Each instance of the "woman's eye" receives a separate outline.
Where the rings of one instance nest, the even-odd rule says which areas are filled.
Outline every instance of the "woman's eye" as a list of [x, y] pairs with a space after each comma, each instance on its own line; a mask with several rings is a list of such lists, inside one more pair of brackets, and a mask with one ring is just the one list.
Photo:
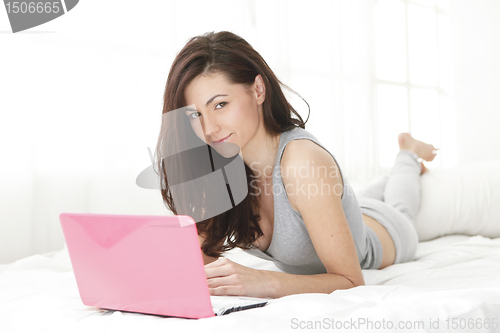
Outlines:
[[224, 104], [221, 108], [227, 104], [227, 102], [221, 102], [217, 104], [216, 107], [217, 109], [217, 105], [218, 106], [222, 104]]
[[191, 114], [187, 116], [191, 119], [194, 119], [199, 118], [194, 116], [200, 112], [193, 112], [195, 113], [191, 113]]
[[[193, 120], [199, 117], [198, 115], [197, 117], [197, 114], [202, 115], [198, 112], [194, 112], [190, 114], [189, 113], [188, 117]], [[216, 103], [216, 109], [220, 109], [229, 103], [227, 102], [221, 102], [217, 104]], [[221, 107], [217, 107], [217, 106], [221, 105], [222, 103], [222, 106]]]

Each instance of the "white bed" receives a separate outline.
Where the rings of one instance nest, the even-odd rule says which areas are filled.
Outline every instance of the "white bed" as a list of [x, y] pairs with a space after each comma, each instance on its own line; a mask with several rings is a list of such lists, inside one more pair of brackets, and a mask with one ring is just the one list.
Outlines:
[[[430, 172], [422, 176], [422, 204], [416, 224], [421, 241], [414, 261], [390, 266], [382, 270], [362, 270], [366, 285], [346, 290], [337, 290], [330, 294], [298, 294], [271, 300], [265, 307], [236, 312], [223, 316], [197, 320], [146, 315], [116, 311], [99, 312], [95, 308], [84, 306], [80, 299], [67, 250], [31, 256], [7, 265], [0, 265], [0, 332], [144, 332], [269, 332], [306, 330], [385, 331], [432, 332], [500, 332], [500, 221], [496, 211], [500, 204], [500, 160], [492, 163], [464, 167], [444, 172]], [[225, 255], [234, 261], [257, 269], [280, 270], [271, 262], [253, 257], [239, 249], [234, 249]]]
[[[500, 238], [493, 239], [480, 236], [452, 235], [420, 243], [415, 261], [391, 266], [381, 270], [363, 270], [366, 285], [348, 290], [337, 290], [330, 294], [302, 294], [288, 296], [273, 300], [264, 307], [232, 313], [224, 316], [198, 320], [171, 318], [114, 311], [102, 312], [82, 304], [66, 249], [42, 255], [31, 256], [8, 265], [2, 265], [0, 273], [0, 332], [143, 332], [192, 332], [249, 331], [256, 332], [295, 331], [316, 324], [316, 329], [331, 330], [330, 325], [345, 325], [346, 331], [353, 323], [358, 331], [372, 331], [368, 325], [371, 320], [374, 329], [383, 327], [396, 329], [400, 323], [411, 331], [428, 331], [431, 321], [443, 331], [498, 332], [500, 323]], [[249, 255], [236, 248], [225, 255], [234, 261], [260, 269], [280, 270], [272, 263]], [[452, 330], [453, 323], [463, 329]]]

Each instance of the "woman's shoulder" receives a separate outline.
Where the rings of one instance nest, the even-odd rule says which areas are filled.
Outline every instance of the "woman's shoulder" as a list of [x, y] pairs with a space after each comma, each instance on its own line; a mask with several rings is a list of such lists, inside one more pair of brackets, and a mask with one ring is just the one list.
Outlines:
[[[343, 181], [340, 169], [332, 155], [324, 148], [316, 143], [308, 139], [295, 139], [287, 144], [283, 153], [280, 166], [281, 174], [281, 178], [291, 204], [294, 209], [299, 211], [297, 203], [300, 198], [298, 189], [301, 185], [306, 187], [317, 182], [337, 184], [343, 184]], [[291, 195], [288, 190], [293, 190], [297, 191], [297, 195]]]
[[334, 161], [330, 153], [323, 147], [318, 144], [312, 140], [308, 138], [297, 138], [288, 142], [283, 152], [281, 162], [282, 166], [286, 165], [290, 166], [303, 163], [309, 161], [309, 163], [316, 162]]
[[338, 167], [336, 159], [330, 151], [310, 132], [300, 127], [297, 127], [281, 134], [285, 136], [280, 141], [282, 146], [284, 145], [283, 151], [281, 157], [281, 166], [287, 165], [291, 167], [295, 165], [310, 162], [308, 163], [316, 162], [330, 165], [332, 164]]

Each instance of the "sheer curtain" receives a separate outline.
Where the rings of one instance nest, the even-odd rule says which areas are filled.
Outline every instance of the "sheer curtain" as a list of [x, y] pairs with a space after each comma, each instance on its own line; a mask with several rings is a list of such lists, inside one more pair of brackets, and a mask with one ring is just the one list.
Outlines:
[[[359, 0], [289, 1], [147, 1], [141, 2], [116, 0], [96, 3], [82, 2], [65, 16], [23, 33], [1, 33], [0, 90], [0, 139], [2, 151], [0, 205], [0, 263], [6, 263], [33, 254], [58, 250], [65, 245], [57, 216], [62, 212], [79, 212], [129, 214], [168, 214], [158, 191], [139, 188], [135, 183], [136, 176], [151, 163], [147, 147], [155, 147], [160, 126], [163, 91], [169, 68], [175, 56], [189, 38], [210, 31], [229, 30], [245, 38], [264, 58], [282, 81], [301, 95], [310, 104], [311, 112], [306, 127], [333, 153], [356, 191], [364, 184], [384, 172], [377, 164], [374, 136], [374, 75], [375, 67], [373, 21], [374, 1]], [[307, 106], [299, 97], [285, 91], [305, 121], [308, 115]], [[1, 22], [0, 30], [10, 30], [6, 17]]]

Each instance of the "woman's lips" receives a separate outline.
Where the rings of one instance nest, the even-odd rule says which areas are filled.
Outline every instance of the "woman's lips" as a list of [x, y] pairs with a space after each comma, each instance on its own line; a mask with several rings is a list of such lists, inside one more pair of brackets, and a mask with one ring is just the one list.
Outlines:
[[219, 141], [213, 141], [214, 144], [219, 144], [226, 141], [232, 134], [232, 132], [230, 135], [223, 139]]

